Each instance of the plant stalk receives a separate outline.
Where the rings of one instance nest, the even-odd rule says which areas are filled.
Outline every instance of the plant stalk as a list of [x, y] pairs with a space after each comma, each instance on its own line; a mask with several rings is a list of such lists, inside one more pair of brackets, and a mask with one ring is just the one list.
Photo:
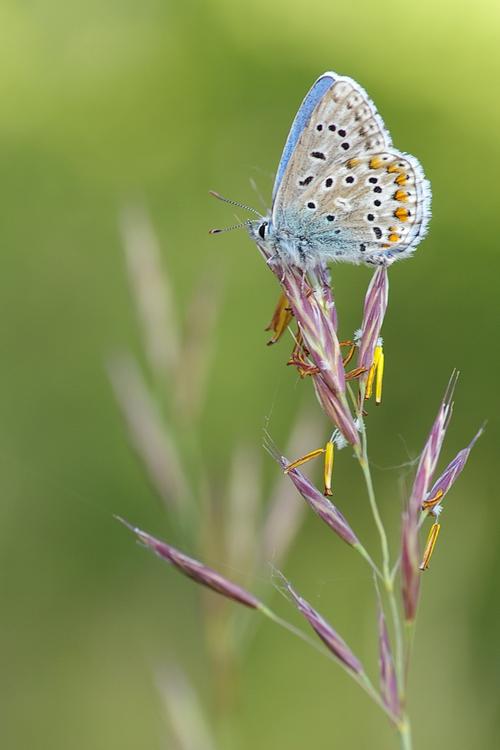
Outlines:
[[400, 742], [401, 750], [412, 750], [413, 744], [412, 746], [411, 727], [407, 716], [405, 715], [403, 718], [402, 722], [398, 725], [398, 729], [400, 737]]

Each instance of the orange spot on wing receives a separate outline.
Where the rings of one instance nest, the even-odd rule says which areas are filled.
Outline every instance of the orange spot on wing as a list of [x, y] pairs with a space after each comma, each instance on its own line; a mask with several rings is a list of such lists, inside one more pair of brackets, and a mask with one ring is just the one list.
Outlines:
[[388, 238], [390, 242], [396, 242], [400, 240], [400, 236], [398, 234], [392, 233], [391, 233]]
[[401, 186], [406, 184], [408, 177], [406, 174], [402, 174], [402, 173], [398, 175], [399, 176], [395, 179], [395, 183]]
[[395, 163], [393, 163], [387, 167], [387, 172], [390, 173], [401, 173], [402, 171], [402, 169]]
[[403, 201], [407, 201], [409, 196], [408, 197], [408, 193], [402, 190], [397, 190], [394, 195], [394, 199], [401, 202]]
[[360, 159], [354, 158], [352, 158], [347, 161], [345, 166], [349, 169], [351, 169], [356, 166], [360, 163]]
[[407, 208], [403, 207], [397, 207], [399, 208], [394, 211], [394, 216], [398, 218], [400, 221], [405, 222], [407, 221], [409, 216], [409, 212]]
[[369, 164], [369, 168], [372, 169], [380, 169], [383, 165], [383, 163], [380, 157], [374, 157], [370, 159]]

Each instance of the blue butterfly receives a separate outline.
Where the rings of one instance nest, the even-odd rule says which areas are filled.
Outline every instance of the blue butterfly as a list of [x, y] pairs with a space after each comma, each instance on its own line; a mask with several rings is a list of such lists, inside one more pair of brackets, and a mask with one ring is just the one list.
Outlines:
[[267, 256], [298, 267], [306, 271], [330, 260], [353, 263], [386, 264], [411, 255], [425, 234], [430, 217], [430, 186], [417, 159], [394, 148], [389, 134], [371, 99], [360, 85], [350, 78], [327, 72], [318, 78], [303, 101], [293, 122], [278, 168], [273, 191], [271, 212], [268, 216], [246, 222], [250, 235], [263, 249]]

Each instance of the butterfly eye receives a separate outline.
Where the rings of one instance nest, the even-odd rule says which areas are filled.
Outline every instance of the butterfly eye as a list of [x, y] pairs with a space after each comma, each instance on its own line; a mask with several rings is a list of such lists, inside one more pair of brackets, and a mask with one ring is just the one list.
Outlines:
[[268, 224], [268, 222], [266, 221], [262, 223], [259, 228], [258, 231], [259, 236], [263, 239], [265, 239], [266, 228]]

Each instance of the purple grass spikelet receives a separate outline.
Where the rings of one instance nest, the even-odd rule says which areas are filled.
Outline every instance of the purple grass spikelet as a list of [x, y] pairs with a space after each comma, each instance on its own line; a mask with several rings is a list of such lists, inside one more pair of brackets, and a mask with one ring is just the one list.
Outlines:
[[378, 610], [379, 653], [380, 688], [384, 703], [390, 712], [395, 716], [400, 715], [401, 711], [397, 680], [393, 657], [385, 618], [382, 606], [379, 599]]
[[345, 400], [341, 400], [332, 392], [323, 379], [321, 375], [317, 375], [312, 377], [315, 392], [319, 402], [324, 412], [338, 429], [348, 443], [354, 446], [359, 446], [360, 440], [358, 430], [355, 422], [346, 404]]
[[436, 418], [431, 429], [419, 462], [409, 502], [409, 508], [416, 515], [428, 494], [429, 489], [440, 454], [446, 431], [452, 415], [453, 407], [452, 399], [459, 373], [455, 371], [450, 379]]
[[259, 245], [259, 249], [280, 282], [286, 301], [282, 296], [269, 327], [275, 332], [271, 342], [277, 341], [285, 327], [280, 321], [286, 309], [286, 324], [290, 321], [289, 312], [295, 317], [299, 332], [293, 355], [289, 363], [297, 366], [301, 376], [312, 375], [316, 393], [324, 411], [342, 433], [348, 442], [355, 446], [359, 446], [359, 436], [346, 400], [346, 376], [340, 343], [337, 334], [337, 313], [328, 269], [320, 264], [316, 269], [312, 279], [307, 279], [305, 275], [298, 269], [271, 259], [265, 249]]
[[349, 670], [358, 675], [362, 675], [364, 671], [361, 663], [346, 643], [341, 637], [332, 627], [312, 606], [295, 591], [289, 582], [282, 576], [283, 583], [297, 608], [309, 623], [312, 628], [323, 642], [331, 653]]
[[420, 592], [420, 558], [418, 538], [419, 528], [419, 516], [422, 504], [428, 496], [429, 486], [432, 480], [453, 408], [452, 398], [459, 373], [454, 372], [451, 377], [437, 415], [421, 455], [411, 493], [407, 506], [403, 513], [402, 528], [401, 557], [401, 578], [403, 602], [406, 622], [415, 620]]
[[380, 334], [386, 311], [388, 302], [389, 282], [387, 269], [384, 265], [375, 270], [366, 293], [364, 305], [363, 319], [360, 334], [358, 356], [358, 366], [369, 371], [374, 361], [375, 350]]
[[[298, 468], [286, 471], [287, 475], [291, 480], [298, 491], [312, 510], [342, 539], [348, 544], [352, 546], [357, 546], [361, 543], [343, 515], [333, 503], [322, 494], [307, 478]], [[266, 448], [271, 455], [279, 464], [284, 471], [288, 469], [290, 462], [283, 456], [278, 451], [272, 442], [268, 440], [266, 444]]]
[[170, 545], [133, 526], [123, 519], [116, 516], [119, 521], [132, 531], [143, 544], [172, 565], [180, 572], [198, 583], [230, 599], [253, 609], [260, 609], [264, 606], [255, 596], [222, 576], [214, 570], [200, 562], [186, 555]]
[[462, 449], [449, 464], [441, 475], [434, 483], [422, 505], [422, 509], [427, 510], [434, 514], [444, 497], [455, 482], [465, 466], [471, 451], [477, 441], [483, 432], [483, 428], [480, 429], [466, 448]]
[[408, 508], [403, 512], [402, 523], [401, 560], [401, 577], [402, 597], [406, 622], [413, 622], [416, 616], [420, 592], [419, 557], [418, 528], [418, 520], [413, 512]]
[[304, 282], [302, 275], [295, 270], [287, 269], [284, 274], [282, 283], [304, 339], [305, 344], [311, 358], [323, 377], [328, 386], [337, 394], [345, 393], [345, 376], [340, 346], [334, 324], [329, 309], [328, 301], [322, 296], [322, 287], [314, 289]]

